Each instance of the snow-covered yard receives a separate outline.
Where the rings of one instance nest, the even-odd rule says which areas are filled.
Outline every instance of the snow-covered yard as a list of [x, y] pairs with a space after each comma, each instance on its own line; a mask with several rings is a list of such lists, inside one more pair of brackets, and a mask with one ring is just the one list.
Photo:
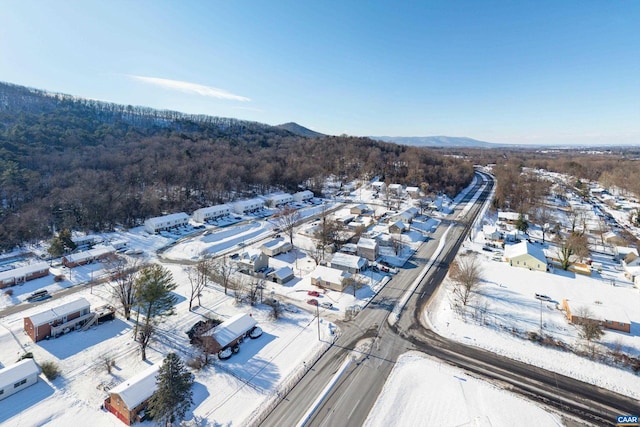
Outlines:
[[528, 401], [457, 369], [429, 358], [417, 352], [409, 352], [400, 357], [387, 380], [378, 400], [372, 409], [365, 423], [366, 427], [389, 426], [457, 426], [470, 425], [493, 426], [562, 426], [561, 420], [546, 410]]

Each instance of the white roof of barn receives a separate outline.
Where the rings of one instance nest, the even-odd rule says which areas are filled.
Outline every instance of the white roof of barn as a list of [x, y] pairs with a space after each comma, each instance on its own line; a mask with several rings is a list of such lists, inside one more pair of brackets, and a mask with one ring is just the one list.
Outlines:
[[132, 409], [139, 405], [151, 396], [157, 390], [156, 378], [158, 374], [159, 365], [154, 365], [149, 368], [111, 389], [109, 393], [117, 394], [121, 397], [127, 408]]
[[86, 308], [90, 308], [90, 303], [84, 298], [80, 298], [75, 300], [47, 310], [28, 316], [35, 327], [55, 320], [69, 314], [74, 313]]
[[176, 213], [158, 217], [149, 218], [144, 222], [153, 225], [161, 225], [169, 221], [173, 221], [177, 220], [188, 221], [189, 217], [185, 212], [179, 212], [181, 213]]
[[365, 238], [360, 238], [358, 241], [357, 246], [360, 247], [370, 249], [374, 249], [377, 245], [377, 243], [375, 239]]
[[223, 347], [229, 344], [236, 339], [250, 330], [257, 325], [257, 321], [247, 313], [240, 313], [230, 318], [213, 329], [212, 334], [217, 342]]
[[13, 365], [0, 369], [0, 389], [4, 389], [6, 387], [16, 383], [21, 380], [31, 375], [37, 375], [40, 373], [40, 369], [33, 359], [29, 358], [26, 358]]
[[0, 282], [8, 278], [21, 277], [34, 272], [41, 271], [49, 268], [49, 264], [46, 262], [40, 262], [28, 265], [5, 271], [0, 272]]
[[365, 266], [367, 262], [365, 259], [358, 256], [348, 254], [339, 252], [334, 254], [334, 255], [331, 261], [331, 265], [338, 265], [345, 266], [351, 268], [360, 269]]
[[546, 257], [541, 247], [537, 246], [526, 241], [522, 241], [519, 243], [505, 246], [505, 258], [510, 259], [527, 254], [528, 254], [541, 261], [546, 263]]

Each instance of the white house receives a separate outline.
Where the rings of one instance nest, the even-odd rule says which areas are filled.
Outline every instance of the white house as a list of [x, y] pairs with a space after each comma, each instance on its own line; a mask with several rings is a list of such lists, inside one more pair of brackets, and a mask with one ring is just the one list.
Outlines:
[[265, 204], [264, 199], [260, 198], [252, 198], [254, 199], [243, 200], [237, 201], [232, 204], [233, 210], [235, 212], [238, 214], [245, 214], [257, 211], [264, 208]]
[[280, 193], [276, 194], [271, 194], [264, 197], [267, 205], [274, 207], [278, 207], [283, 206], [294, 201], [293, 196], [287, 193]]
[[385, 183], [380, 181], [376, 181], [371, 184], [372, 188], [377, 191], [382, 191], [386, 188], [386, 184]]
[[271, 257], [279, 255], [279, 254], [288, 252], [293, 248], [290, 242], [283, 239], [274, 239], [264, 243], [261, 247], [261, 251], [265, 254]]
[[327, 288], [332, 290], [341, 292], [344, 291], [345, 283], [343, 279], [352, 277], [350, 273], [337, 269], [318, 265], [310, 275], [311, 284], [323, 288]]
[[304, 190], [296, 193], [293, 195], [293, 199], [297, 202], [309, 201], [313, 199], [314, 195], [313, 191], [308, 190]]
[[201, 223], [205, 222], [209, 220], [215, 220], [221, 218], [230, 214], [231, 210], [230, 206], [226, 204], [217, 205], [198, 209], [192, 214], [193, 220]]
[[334, 254], [329, 267], [352, 273], [358, 273], [365, 270], [368, 265], [368, 261], [365, 258], [340, 252]]
[[539, 246], [532, 244], [525, 240], [519, 243], [505, 246], [504, 258], [512, 266], [527, 268], [530, 270], [547, 271], [547, 260], [543, 250]]
[[405, 190], [410, 197], [413, 198], [419, 198], [420, 196], [420, 191], [419, 187], [412, 186], [408, 186]]
[[379, 246], [375, 239], [365, 238], [361, 237], [358, 241], [357, 246], [357, 255], [365, 258], [370, 261], [375, 261], [378, 256]]
[[401, 184], [393, 183], [395, 184], [390, 184], [388, 187], [389, 192], [394, 194], [398, 196], [402, 194], [402, 186]]
[[189, 221], [189, 217], [186, 213], [182, 212], [180, 213], [176, 213], [163, 216], [150, 218], [146, 220], [144, 224], [145, 230], [149, 233], [156, 233], [160, 231], [167, 230], [176, 227], [187, 225]]
[[32, 358], [26, 358], [11, 366], [0, 369], [0, 400], [5, 398], [36, 383], [38, 381], [38, 377], [40, 370], [38, 366]]

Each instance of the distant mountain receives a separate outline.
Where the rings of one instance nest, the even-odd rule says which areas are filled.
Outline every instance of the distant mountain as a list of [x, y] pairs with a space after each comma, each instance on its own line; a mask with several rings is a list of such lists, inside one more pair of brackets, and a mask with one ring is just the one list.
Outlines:
[[287, 123], [275, 126], [275, 127], [286, 130], [298, 136], [311, 137], [313, 138], [327, 136], [321, 133], [313, 131], [294, 122]]
[[497, 144], [464, 137], [432, 136], [422, 137], [400, 137], [378, 136], [371, 136], [372, 139], [387, 142], [391, 142], [404, 145], [436, 147], [460, 147], [483, 148], [495, 148], [502, 145]]

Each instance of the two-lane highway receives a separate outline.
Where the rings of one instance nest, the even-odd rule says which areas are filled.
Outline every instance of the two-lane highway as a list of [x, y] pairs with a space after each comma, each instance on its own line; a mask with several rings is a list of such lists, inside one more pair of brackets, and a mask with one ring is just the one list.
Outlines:
[[[490, 181], [473, 207], [467, 214], [464, 221], [454, 225], [447, 236], [444, 248], [431, 268], [409, 300], [394, 326], [390, 327], [385, 320], [393, 306], [410, 286], [434, 252], [443, 231], [438, 231], [433, 239], [422, 245], [409, 263], [416, 268], [403, 269], [372, 301], [353, 321], [340, 324], [343, 333], [336, 343], [302, 380], [266, 418], [262, 425], [275, 426], [303, 424], [307, 425], [356, 426], [362, 425], [379, 394], [399, 355], [411, 349], [415, 349], [492, 381], [557, 410], [596, 425], [613, 425], [616, 415], [640, 413], [640, 406], [636, 400], [560, 375], [480, 349], [463, 345], [439, 336], [421, 323], [423, 313], [429, 300], [446, 275], [449, 263], [453, 260], [467, 235], [471, 224], [489, 195], [494, 181]], [[347, 357], [354, 357], [354, 361], [307, 420], [301, 421], [303, 416]], [[371, 345], [365, 353], [353, 351], [369, 339]]]

